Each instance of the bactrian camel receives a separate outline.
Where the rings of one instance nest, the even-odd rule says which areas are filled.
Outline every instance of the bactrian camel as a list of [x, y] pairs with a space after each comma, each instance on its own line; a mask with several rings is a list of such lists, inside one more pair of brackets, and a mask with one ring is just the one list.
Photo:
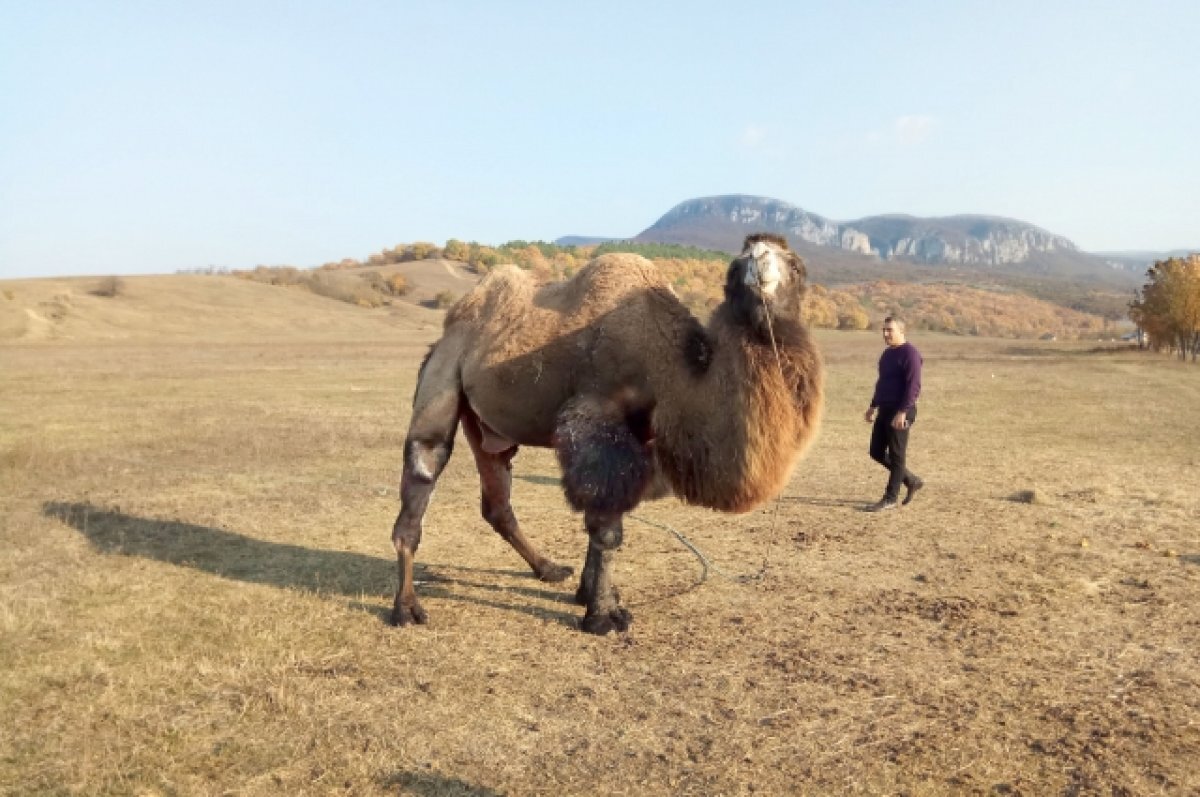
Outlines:
[[778, 495], [818, 428], [823, 400], [823, 369], [820, 356], [800, 318], [807, 273], [802, 261], [779, 235], [757, 234], [746, 238], [743, 251], [728, 266], [723, 299], [706, 328], [686, 309], [652, 263], [634, 254], [608, 254], [595, 258], [568, 281], [538, 287], [522, 269], [497, 268], [447, 312], [443, 334], [421, 366], [405, 448], [400, 490], [401, 508], [392, 535], [399, 563], [399, 586], [391, 618], [394, 624], [425, 623], [428, 617], [414, 590], [413, 560], [422, 537], [422, 521], [437, 480], [449, 458], [460, 422], [473, 453], [481, 481], [483, 518], [522, 556], [540, 580], [558, 583], [574, 571], [543, 556], [523, 534], [510, 504], [511, 462], [521, 445], [556, 448], [567, 502], [581, 513], [590, 539], [576, 600], [587, 607], [581, 629], [599, 634], [626, 629], [632, 620], [611, 580], [613, 557], [623, 538], [622, 518], [643, 500], [672, 493], [686, 502], [728, 512], [745, 512]]

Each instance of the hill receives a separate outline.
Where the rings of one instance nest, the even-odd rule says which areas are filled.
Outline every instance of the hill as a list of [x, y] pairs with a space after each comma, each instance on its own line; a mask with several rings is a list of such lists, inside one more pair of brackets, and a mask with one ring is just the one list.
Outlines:
[[1200, 252], [1200, 247], [1193, 249], [1178, 249], [1159, 252], [1143, 251], [1099, 252], [1090, 253], [1095, 257], [1102, 259], [1113, 268], [1130, 272], [1140, 278], [1144, 277], [1147, 270], [1157, 262], [1163, 261], [1175, 257], [1186, 257], [1191, 254]]
[[[105, 280], [74, 278], [0, 282], [0, 343], [63, 340], [94, 342], [123, 340], [153, 342], [201, 337], [209, 341], [328, 339], [331, 333], [349, 340], [397, 339], [416, 331], [436, 333], [443, 317], [438, 311], [473, 287], [480, 273], [454, 260], [436, 258], [377, 265], [302, 270], [289, 267], [263, 267], [234, 275], [188, 275], [129, 277], [112, 296], [98, 289]], [[1036, 298], [992, 280], [973, 283], [918, 265], [918, 279], [875, 279], [858, 273], [854, 282], [833, 283], [822, 278], [822, 268], [809, 268], [813, 288], [805, 304], [805, 318], [813, 327], [862, 329], [874, 326], [888, 313], [900, 313], [915, 328], [960, 334], [1015, 338], [1051, 335], [1064, 339], [1115, 335], [1110, 321], [1120, 317], [1126, 305], [1115, 306], [1107, 318], [1086, 311], [1098, 299], [1084, 294], [1074, 307]], [[630, 244], [648, 254], [688, 307], [702, 318], [721, 300], [727, 259], [652, 255], [661, 245]], [[555, 259], [531, 269], [542, 280], [564, 279], [571, 273]], [[840, 274], [849, 274], [864, 256], [841, 252]]]
[[151, 342], [200, 338], [215, 342], [254, 339], [329, 339], [331, 329], [348, 339], [372, 339], [406, 330], [435, 330], [441, 323], [441, 313], [408, 304], [368, 310], [301, 290], [287, 289], [226, 276], [164, 275], [121, 278], [121, 288], [113, 297], [95, 294], [99, 280], [92, 278], [0, 280], [0, 342], [32, 342], [52, 340], [101, 341], [127, 340]]
[[589, 246], [622, 240], [618, 237], [592, 236], [568, 235], [556, 239], [555, 244], [566, 247], [571, 246], [581, 247], [582, 246]]
[[349, 273], [375, 272], [385, 276], [398, 275], [403, 277], [409, 288], [399, 297], [400, 301], [425, 307], [435, 307], [442, 296], [457, 298], [467, 292], [479, 280], [479, 274], [470, 270], [464, 263], [442, 258], [431, 259], [389, 264], [381, 266], [367, 266], [350, 270]]
[[[898, 268], [922, 265], [941, 269], [956, 268], [962, 273], [1030, 277], [1053, 281], [1087, 282], [1119, 289], [1133, 288], [1140, 276], [1079, 250], [1070, 240], [1025, 222], [989, 215], [963, 215], [935, 218], [921, 218], [905, 215], [881, 215], [841, 223], [774, 198], [738, 195], [727, 195], [687, 200], [675, 206], [633, 239], [713, 248], [734, 253], [747, 233], [764, 230], [787, 236], [816, 268], [826, 270], [835, 281], [848, 281], [836, 275], [839, 266], [848, 266], [857, 278], [898, 278], [905, 272]], [[925, 272], [908, 271], [909, 277], [918, 277]]]

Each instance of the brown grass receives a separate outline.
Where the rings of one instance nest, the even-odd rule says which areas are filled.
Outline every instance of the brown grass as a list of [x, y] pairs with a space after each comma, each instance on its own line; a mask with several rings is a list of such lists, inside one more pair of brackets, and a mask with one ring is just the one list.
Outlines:
[[[463, 444], [439, 485], [418, 557], [418, 586], [432, 624], [398, 631], [385, 624], [395, 577], [388, 535], [396, 508], [395, 483], [416, 367], [437, 330], [417, 307], [407, 315], [355, 308], [289, 291], [243, 327], [224, 304], [191, 291], [200, 277], [176, 277], [177, 292], [131, 278], [121, 304], [142, 302], [141, 317], [170, 319], [163, 306], [218, 302], [188, 335], [183, 323], [161, 335], [127, 318], [125, 340], [56, 337], [0, 345], [0, 793], [28, 794], [1029, 794], [1186, 794], [1200, 789], [1200, 625], [1195, 602], [1200, 583], [1200, 435], [1189, 420], [1200, 402], [1196, 368], [1128, 351], [917, 335], [928, 364], [924, 400], [912, 440], [912, 463], [929, 485], [909, 508], [878, 517], [858, 510], [881, 493], [884, 475], [865, 455], [868, 429], [861, 419], [881, 342], [871, 333], [820, 333], [830, 381], [825, 431], [780, 501], [748, 516], [724, 516], [665, 501], [643, 506], [628, 526], [616, 577], [636, 620], [629, 634], [596, 639], [575, 630], [574, 584], [541, 585], [478, 516], [477, 484]], [[561, 498], [552, 454], [530, 449], [516, 459], [515, 506], [529, 534], [554, 558], [581, 565], [586, 537]], [[74, 334], [114, 328], [81, 289], [69, 301]], [[705, 564], [662, 526], [681, 532], [714, 566]], [[31, 288], [8, 283], [20, 302]]]

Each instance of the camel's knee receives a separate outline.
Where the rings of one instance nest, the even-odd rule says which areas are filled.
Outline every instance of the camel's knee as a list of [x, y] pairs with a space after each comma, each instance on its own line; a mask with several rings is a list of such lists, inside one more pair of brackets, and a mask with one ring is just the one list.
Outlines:
[[503, 536], [507, 537], [511, 528], [516, 525], [516, 518], [509, 504], [492, 501], [485, 495], [481, 501], [481, 514], [484, 520]]
[[594, 533], [590, 533], [590, 539], [592, 543], [602, 550], [613, 550], [619, 548], [623, 541], [623, 529], [619, 527], [606, 527]]
[[619, 516], [595, 515], [588, 513], [585, 517], [585, 523], [591, 544], [601, 551], [607, 551], [619, 548], [623, 541], [623, 526]]
[[408, 439], [405, 448], [405, 465], [408, 472], [421, 482], [430, 483], [436, 480], [447, 463], [453, 450], [453, 436], [442, 440]]

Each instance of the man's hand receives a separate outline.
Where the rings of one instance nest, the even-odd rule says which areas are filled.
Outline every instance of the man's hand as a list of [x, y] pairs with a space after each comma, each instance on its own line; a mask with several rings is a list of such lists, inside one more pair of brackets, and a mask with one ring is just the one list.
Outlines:
[[891, 423], [892, 428], [898, 430], [905, 430], [908, 426], [907, 412], [903, 410], [895, 415]]
[[876, 409], [875, 407], [869, 407], [864, 416], [864, 420], [868, 423], [872, 423], [874, 420]]

